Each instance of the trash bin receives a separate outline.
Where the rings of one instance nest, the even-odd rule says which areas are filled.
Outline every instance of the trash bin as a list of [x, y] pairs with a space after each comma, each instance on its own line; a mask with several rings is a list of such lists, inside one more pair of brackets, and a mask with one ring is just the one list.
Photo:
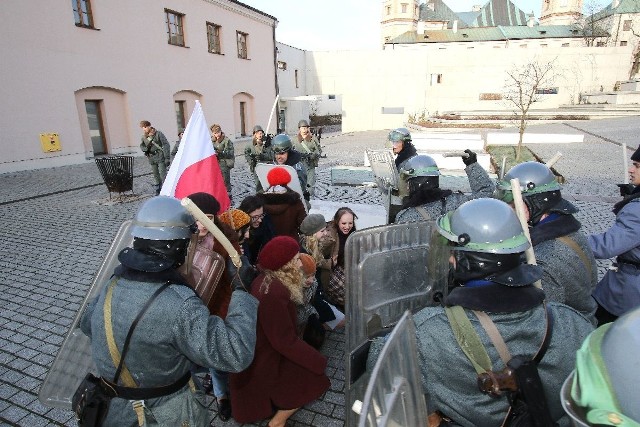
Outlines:
[[133, 170], [134, 156], [116, 155], [114, 156], [101, 157], [95, 159], [96, 163], [110, 194], [111, 199], [111, 192], [118, 192], [120, 195], [127, 191], [133, 191]]

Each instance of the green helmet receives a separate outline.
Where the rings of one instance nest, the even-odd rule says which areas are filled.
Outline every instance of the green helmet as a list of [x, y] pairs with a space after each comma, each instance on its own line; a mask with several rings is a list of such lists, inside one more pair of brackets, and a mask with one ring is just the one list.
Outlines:
[[252, 134], [254, 134], [259, 131], [263, 131], [264, 132], [263, 128], [259, 125], [255, 125], [253, 129]]
[[521, 190], [523, 197], [527, 197], [531, 195], [536, 194], [560, 190], [560, 186], [551, 170], [544, 164], [534, 161], [529, 161], [514, 166], [497, 184], [495, 197], [508, 203], [513, 202], [513, 197], [510, 180], [517, 178], [519, 181]]
[[439, 218], [436, 225], [439, 232], [448, 240], [456, 244], [453, 249], [457, 251], [464, 251], [499, 254], [511, 254], [520, 253], [529, 248], [530, 244], [514, 211], [510, 206], [499, 200], [488, 198], [480, 198], [465, 202], [455, 210], [446, 214]]
[[298, 128], [303, 127], [309, 127], [309, 124], [307, 120], [306, 120], [303, 119], [298, 122]]
[[405, 142], [409, 142], [412, 140], [411, 137], [409, 130], [405, 128], [396, 128], [390, 132], [388, 136], [388, 140], [393, 143], [394, 142], [402, 141]]
[[149, 240], [172, 240], [189, 239], [193, 233], [193, 226], [195, 221], [191, 214], [183, 207], [180, 201], [172, 197], [162, 196], [156, 196], [146, 201], [140, 208], [133, 221], [131, 229], [132, 237]]
[[576, 369], [562, 387], [561, 400], [564, 409], [577, 425], [640, 426], [640, 406], [638, 402], [637, 386], [640, 379], [640, 367], [638, 356], [640, 349], [640, 308], [636, 308], [613, 322], [602, 325], [588, 336], [576, 356]]
[[288, 135], [284, 134], [277, 134], [272, 140], [271, 145], [274, 153], [279, 154], [287, 152], [292, 148], [292, 143], [291, 139]]
[[427, 155], [416, 155], [407, 160], [402, 166], [399, 171], [400, 174], [406, 176], [408, 180], [418, 177], [422, 177], [439, 176], [440, 174], [439, 169], [434, 159]]

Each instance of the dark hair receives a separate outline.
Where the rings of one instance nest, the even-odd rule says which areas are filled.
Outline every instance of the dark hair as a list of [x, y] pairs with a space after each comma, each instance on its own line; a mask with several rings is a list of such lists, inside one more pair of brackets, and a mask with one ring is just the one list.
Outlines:
[[333, 219], [333, 223], [337, 229], [341, 217], [346, 213], [349, 213], [353, 215], [354, 221], [352, 231], [356, 231], [355, 219], [359, 218], [357, 216], [351, 208], [347, 207], [342, 207], [338, 209], [334, 215]]
[[140, 127], [150, 127], [151, 125], [151, 123], [150, 122], [146, 120], [142, 120], [141, 122], [140, 120]]
[[248, 214], [250, 214], [256, 210], [264, 207], [264, 200], [261, 196], [257, 195], [250, 195], [243, 199], [238, 209]]

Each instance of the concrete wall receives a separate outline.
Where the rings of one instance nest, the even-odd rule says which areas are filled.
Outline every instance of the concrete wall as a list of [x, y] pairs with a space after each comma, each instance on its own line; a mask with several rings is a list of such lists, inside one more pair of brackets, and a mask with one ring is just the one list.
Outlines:
[[407, 121], [410, 115], [430, 114], [447, 111], [506, 110], [508, 105], [502, 100], [480, 100], [480, 94], [502, 94], [507, 70], [531, 61], [548, 62], [555, 60], [555, 71], [560, 75], [554, 86], [558, 88], [558, 95], [546, 95], [541, 102], [534, 104], [534, 109], [555, 108], [564, 104], [578, 103], [580, 93], [599, 90], [602, 85], [608, 90], [612, 89], [616, 81], [626, 80], [631, 47], [603, 48], [571, 47], [524, 48], [495, 48], [491, 46], [462, 44], [444, 46], [424, 45], [419, 49], [413, 48], [362, 52], [332, 51], [307, 53], [307, 65], [311, 71], [307, 79], [309, 93], [342, 95], [343, 131], [386, 129], [396, 127]]
[[[219, 123], [229, 137], [238, 137], [242, 133], [239, 102], [245, 102], [245, 127], [250, 135], [252, 126], [268, 117], [276, 92], [274, 26], [274, 18], [227, 0], [168, 0], [161, 4], [153, 0], [92, 2], [95, 29], [76, 27], [70, 1], [55, 0], [50, 2], [8, 1], [0, 2], [0, 14], [7, 18], [0, 32], [3, 42], [0, 46], [2, 84], [0, 102], [0, 173], [75, 163], [92, 159], [93, 152], [84, 104], [85, 100], [100, 101], [108, 153], [139, 152], [140, 120], [149, 120], [173, 142], [178, 136], [174, 101], [185, 101], [188, 116], [197, 98], [201, 101], [208, 124]], [[168, 44], [164, 8], [184, 14], [185, 48]], [[222, 26], [222, 54], [210, 54], [207, 47], [206, 21]], [[62, 151], [45, 153], [40, 148], [39, 133], [58, 132], [61, 141]], [[240, 59], [237, 54], [236, 31], [248, 33], [248, 59]]]

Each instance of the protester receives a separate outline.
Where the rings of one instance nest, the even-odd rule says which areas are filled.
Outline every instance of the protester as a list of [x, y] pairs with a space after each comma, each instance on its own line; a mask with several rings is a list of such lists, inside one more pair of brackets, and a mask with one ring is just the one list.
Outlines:
[[240, 204], [239, 209], [248, 214], [250, 219], [249, 237], [244, 242], [242, 246], [245, 254], [249, 259], [252, 265], [256, 264], [258, 255], [265, 244], [275, 236], [275, 231], [269, 215], [264, 212], [264, 199], [259, 195], [249, 195]]
[[234, 411], [234, 419], [240, 423], [254, 423], [270, 416], [269, 426], [276, 427], [284, 426], [288, 418], [302, 406], [311, 403], [322, 395], [330, 386], [329, 380], [325, 374], [327, 360], [322, 354], [299, 338], [296, 332], [296, 305], [303, 302], [301, 261], [298, 254], [299, 246], [295, 239], [287, 236], [277, 236], [267, 243], [258, 257], [258, 266], [262, 272], [252, 284], [252, 294], [259, 300], [257, 333], [255, 357], [249, 368], [240, 373], [231, 375], [231, 395]]
[[288, 185], [291, 180], [291, 176], [285, 168], [275, 167], [268, 172], [267, 179], [269, 186], [262, 195], [264, 202], [264, 212], [270, 216], [276, 235], [284, 235], [289, 236], [297, 240], [299, 227], [306, 215], [306, 211], [299, 193], [292, 190]]
[[347, 239], [352, 233], [356, 231], [355, 220], [357, 216], [349, 207], [343, 207], [338, 209], [328, 227], [331, 238], [336, 242], [331, 255], [331, 260], [335, 259], [328, 285], [325, 291], [328, 301], [337, 307], [343, 314], [345, 310], [345, 289], [346, 285], [345, 280], [344, 264], [345, 260], [345, 244]]

